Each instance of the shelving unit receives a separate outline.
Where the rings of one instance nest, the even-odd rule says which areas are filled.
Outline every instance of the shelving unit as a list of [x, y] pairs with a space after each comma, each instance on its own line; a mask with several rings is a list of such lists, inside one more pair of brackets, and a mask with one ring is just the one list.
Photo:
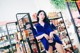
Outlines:
[[[76, 31], [78, 34], [78, 39], [80, 40], [80, 23], [79, 23], [75, 20], [74, 19], [75, 28], [76, 26]], [[79, 22], [80, 20], [79, 18], [78, 18], [77, 19]], [[80, 42], [80, 41], [79, 41], [79, 42]]]
[[17, 32], [16, 23], [14, 22], [9, 22], [11, 23], [7, 23], [6, 25], [8, 36], [9, 41], [10, 43], [11, 51], [12, 53], [16, 52], [17, 48], [16, 50], [16, 45], [17, 43], [15, 37], [15, 33]]
[[60, 13], [56, 13], [58, 14], [58, 18], [53, 18], [49, 20], [57, 20], [59, 22], [56, 26], [58, 31], [58, 34], [60, 38], [63, 43], [64, 50], [65, 49], [70, 47], [72, 50], [73, 52], [73, 47], [72, 42], [68, 33], [67, 28], [65, 23], [61, 12], [58, 12]]
[[[66, 2], [66, 4], [70, 14], [72, 23], [73, 23], [75, 32], [76, 32], [78, 39], [79, 43], [80, 41], [79, 34], [78, 34], [75, 22], [72, 14], [71, 11], [70, 7], [69, 2]], [[76, 1], [75, 4], [77, 7]]]
[[[18, 25], [20, 29], [21, 34], [27, 38], [22, 37], [24, 38], [21, 39], [25, 39], [26, 42], [27, 40], [30, 50], [30, 52], [33, 53], [37, 52], [40, 53], [39, 47], [37, 41], [34, 37], [31, 29], [33, 28], [33, 23], [32, 25], [31, 19], [29, 13], [17, 13], [16, 16], [18, 24]], [[24, 34], [21, 33], [24, 32]], [[29, 53], [28, 51], [27, 53]], [[35, 47], [34, 48], [34, 46], [35, 46]], [[26, 48], [27, 50], [27, 47]]]
[[[11, 46], [8, 36], [6, 28], [6, 26], [1, 26], [5, 28], [3, 30], [5, 31], [1, 33], [4, 33], [3, 36], [0, 37], [1, 38], [0, 45], [0, 52], [2, 53], [7, 52], [5, 53], [10, 52], [12, 51], [10, 46]], [[14, 45], [13, 43], [12, 45]], [[12, 41], [12, 40], [11, 39], [11, 41]]]

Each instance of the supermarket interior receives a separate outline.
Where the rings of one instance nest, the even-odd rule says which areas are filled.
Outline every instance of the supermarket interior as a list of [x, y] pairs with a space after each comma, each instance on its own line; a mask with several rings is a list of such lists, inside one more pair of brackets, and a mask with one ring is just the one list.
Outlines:
[[[65, 51], [65, 53], [80, 53], [80, 0], [74, 0], [76, 1], [70, 0], [0, 0], [0, 53], [46, 53], [46, 51], [44, 47], [44, 46], [41, 41], [36, 39], [37, 38], [34, 38], [33, 30], [32, 30], [35, 24], [37, 24], [37, 13], [39, 10], [43, 10], [45, 11], [47, 15], [49, 20], [55, 25], [57, 29], [57, 33], [56, 33], [59, 37], [63, 44], [64, 45], [62, 45]], [[60, 53], [56, 50], [53, 50], [53, 53]]]

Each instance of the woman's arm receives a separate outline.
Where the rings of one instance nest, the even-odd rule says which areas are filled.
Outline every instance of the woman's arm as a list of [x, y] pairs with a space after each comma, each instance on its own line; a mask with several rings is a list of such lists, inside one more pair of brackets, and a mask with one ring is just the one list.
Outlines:
[[50, 38], [54, 38], [54, 35], [52, 35], [57, 33], [57, 32], [56, 28], [53, 23], [50, 23], [50, 24], [53, 29], [54, 30], [50, 32]]
[[52, 31], [53, 34], [56, 34], [57, 32], [57, 30]]
[[50, 32], [50, 37], [51, 39], [54, 38], [54, 35], [52, 35], [57, 33], [57, 30], [53, 30], [55, 31]]
[[44, 36], [44, 34], [41, 35], [36, 37], [37, 40], [39, 40], [43, 38]]
[[44, 34], [37, 36], [36, 39], [39, 40], [43, 38], [44, 36], [48, 41], [49, 37], [48, 35], [44, 33]]

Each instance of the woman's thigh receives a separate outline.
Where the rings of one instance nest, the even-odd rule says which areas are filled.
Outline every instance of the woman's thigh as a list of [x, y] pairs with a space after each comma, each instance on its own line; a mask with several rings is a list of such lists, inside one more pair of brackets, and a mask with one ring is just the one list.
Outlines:
[[56, 46], [56, 50], [60, 53], [64, 53], [64, 50], [62, 44], [56, 43], [55, 48]]

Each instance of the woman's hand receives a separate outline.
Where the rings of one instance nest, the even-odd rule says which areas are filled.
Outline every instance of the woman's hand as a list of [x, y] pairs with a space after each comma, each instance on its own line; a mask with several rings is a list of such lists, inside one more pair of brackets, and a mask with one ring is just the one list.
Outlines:
[[45, 34], [44, 34], [37, 36], [36, 39], [39, 40], [43, 38]]
[[57, 33], [57, 30], [55, 30], [49, 33], [51, 34], [49, 35], [51, 39], [54, 38], [54, 35], [52, 35]]
[[44, 37], [48, 40], [50, 37], [46, 34], [44, 34]]
[[37, 36], [36, 39], [39, 40], [43, 38], [44, 36], [48, 41], [49, 37], [48, 35], [44, 33], [44, 34]]
[[49, 37], [50, 35], [50, 39], [53, 39], [54, 37], [53, 33], [54, 34], [53, 30], [52, 33], [51, 31]]

